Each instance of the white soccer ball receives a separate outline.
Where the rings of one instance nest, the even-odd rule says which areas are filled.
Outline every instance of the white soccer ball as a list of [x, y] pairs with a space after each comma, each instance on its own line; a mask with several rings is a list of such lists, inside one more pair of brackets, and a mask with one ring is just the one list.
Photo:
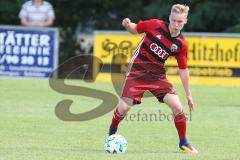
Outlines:
[[105, 144], [105, 151], [112, 154], [124, 153], [126, 151], [127, 147], [127, 143], [126, 139], [122, 136], [118, 134], [114, 134], [112, 135], [107, 138], [106, 137]]

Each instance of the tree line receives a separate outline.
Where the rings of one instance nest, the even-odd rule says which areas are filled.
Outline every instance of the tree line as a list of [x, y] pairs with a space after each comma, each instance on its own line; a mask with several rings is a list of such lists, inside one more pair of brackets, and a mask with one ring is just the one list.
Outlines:
[[[176, 3], [188, 4], [190, 7], [189, 21], [184, 30], [190, 32], [240, 32], [240, 18], [239, 14], [240, 4], [239, 0], [183, 0], [132, 0], [134, 1], [126, 0], [75, 0], [77, 1], [69, 0], [48, 0], [54, 7], [56, 15], [55, 27], [65, 28], [69, 27], [73, 30], [80, 27], [82, 31], [101, 30], [119, 30], [123, 29], [121, 26], [121, 21], [124, 17], [128, 17], [136, 22], [140, 19], [158, 18], [167, 21], [171, 6]], [[1, 24], [15, 25], [19, 24], [18, 14], [22, 4], [27, 0], [14, 0], [8, 1], [4, 0], [0, 0], [0, 20]]]
[[[94, 30], [123, 30], [121, 23], [123, 18], [128, 17], [135, 22], [142, 20], [153, 18], [161, 19], [167, 22], [170, 11], [172, 5], [178, 3], [190, 5], [190, 13], [188, 19], [188, 23], [183, 30], [186, 32], [229, 32], [236, 33], [240, 32], [240, 18], [239, 14], [240, 4], [239, 0], [178, 0], [102, 0], [47, 0], [53, 5], [56, 16], [54, 27], [60, 27], [60, 36], [59, 63], [63, 62], [67, 59], [76, 55], [84, 54], [88, 54], [82, 45], [84, 44], [84, 39], [80, 39], [75, 36], [81, 33], [88, 33], [92, 34]], [[1, 24], [10, 25], [20, 25], [20, 21], [18, 15], [22, 5], [27, 0], [0, 0], [0, 20]], [[93, 46], [90, 46], [89, 51], [90, 55], [93, 51]]]

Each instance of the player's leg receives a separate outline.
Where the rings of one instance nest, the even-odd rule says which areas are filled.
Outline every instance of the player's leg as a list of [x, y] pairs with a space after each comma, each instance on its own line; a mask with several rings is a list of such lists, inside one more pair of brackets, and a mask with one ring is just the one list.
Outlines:
[[131, 104], [133, 100], [132, 100], [128, 98], [123, 97], [120, 101], [118, 105], [116, 107], [114, 111], [114, 112], [111, 124], [109, 130], [109, 135], [115, 134], [117, 131], [118, 126], [119, 124], [124, 118], [127, 113], [131, 107], [131, 105], [129, 104]]
[[171, 109], [174, 115], [174, 120], [175, 126], [177, 130], [179, 137], [180, 140], [179, 145], [180, 148], [188, 153], [194, 154], [198, 153], [198, 151], [188, 143], [186, 132], [187, 126], [185, 114], [183, 110], [183, 107], [180, 101], [178, 96], [175, 94], [166, 94], [163, 99], [164, 103], [166, 103]]
[[186, 139], [186, 120], [182, 105], [177, 95], [175, 94], [166, 94], [163, 99], [164, 103], [165, 103], [169, 106], [172, 111], [173, 112], [175, 125], [178, 132], [179, 138], [182, 139]]
[[147, 88], [142, 87], [138, 87], [142, 85], [143, 84], [139, 80], [130, 77], [126, 78], [123, 88], [120, 101], [115, 110], [114, 109], [114, 114], [112, 120], [112, 122], [109, 129], [109, 135], [115, 134], [117, 131], [118, 126], [119, 124], [124, 118], [131, 106], [142, 103], [141, 102], [141, 99], [146, 89]]

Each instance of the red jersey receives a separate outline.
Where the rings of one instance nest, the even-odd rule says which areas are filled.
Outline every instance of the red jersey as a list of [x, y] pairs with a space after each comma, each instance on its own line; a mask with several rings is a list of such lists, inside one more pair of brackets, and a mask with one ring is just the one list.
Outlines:
[[137, 25], [137, 33], [146, 33], [143, 39], [138, 46], [132, 59], [130, 63], [129, 71], [127, 75], [128, 76], [136, 78], [142, 78], [146, 79], [153, 80], [165, 77], [165, 71], [164, 64], [168, 57], [173, 56], [176, 58], [179, 69], [183, 69], [187, 68], [187, 49], [186, 42], [184, 38], [181, 33], [176, 37], [171, 37], [168, 27], [168, 23], [157, 19], [152, 19], [144, 21], [139, 21]]

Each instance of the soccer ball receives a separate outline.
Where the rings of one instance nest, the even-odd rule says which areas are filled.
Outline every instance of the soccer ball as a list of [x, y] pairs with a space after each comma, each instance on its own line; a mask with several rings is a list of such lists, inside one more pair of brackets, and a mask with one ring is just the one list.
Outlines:
[[126, 151], [127, 147], [127, 143], [126, 139], [122, 136], [118, 134], [114, 134], [106, 138], [105, 143], [105, 151], [111, 154], [125, 153], [124, 152]]

